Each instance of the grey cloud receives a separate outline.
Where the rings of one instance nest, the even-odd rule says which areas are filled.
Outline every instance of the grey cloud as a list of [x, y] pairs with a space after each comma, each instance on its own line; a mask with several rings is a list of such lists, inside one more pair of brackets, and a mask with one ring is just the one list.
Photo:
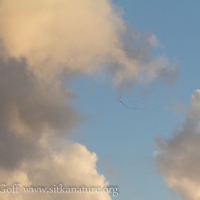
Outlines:
[[0, 60], [0, 96], [1, 94], [0, 103], [0, 125], [5, 128], [9, 129], [9, 130], [19, 134], [27, 134], [32, 133], [38, 135], [47, 128], [60, 132], [66, 131], [67, 132], [74, 128], [78, 121], [78, 116], [74, 110], [68, 105], [66, 101], [71, 98], [70, 92], [67, 92], [64, 88], [53, 85], [42, 85], [34, 76], [27, 72], [26, 67], [26, 61], [17, 61], [11, 58], [6, 61]]
[[185, 122], [183, 124], [183, 128], [180, 132], [176, 132], [171, 139], [158, 139], [156, 140], [158, 154], [156, 158], [156, 162], [158, 167], [159, 172], [162, 174], [166, 182], [172, 190], [176, 193], [180, 195], [186, 200], [195, 200], [199, 199], [200, 195], [199, 190], [200, 182], [199, 178], [200, 168], [200, 154], [199, 156], [200, 147], [200, 90], [198, 90], [193, 93], [190, 106], [188, 110]]

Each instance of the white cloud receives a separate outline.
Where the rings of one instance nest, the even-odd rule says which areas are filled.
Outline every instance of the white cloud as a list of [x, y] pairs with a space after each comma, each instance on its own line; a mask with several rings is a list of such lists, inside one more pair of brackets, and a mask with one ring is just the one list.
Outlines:
[[4, 193], [0, 194], [1, 197], [6, 200], [11, 200], [15, 196], [15, 200], [19, 200], [23, 199], [30, 200], [37, 198], [45, 200], [54, 200], [58, 199], [60, 200], [64, 199], [75, 200], [91, 200], [95, 199], [100, 200], [111, 200], [109, 193], [82, 193], [78, 194], [74, 193], [53, 193], [37, 194], [31, 193], [27, 194], [23, 191], [23, 187], [46, 187], [47, 190], [55, 185], [59, 185], [62, 184], [64, 188], [69, 187], [96, 187], [103, 188], [108, 186], [108, 182], [106, 182], [105, 177], [97, 172], [96, 165], [97, 157], [95, 153], [90, 153], [86, 148], [86, 147], [80, 144], [72, 144], [66, 146], [60, 150], [55, 150], [50, 146], [51, 142], [47, 141], [46, 138], [42, 138], [38, 143], [38, 149], [37, 153], [45, 155], [36, 159], [24, 159], [22, 163], [18, 169], [11, 171], [4, 169], [0, 169], [0, 174], [1, 180], [6, 180], [6, 187], [1, 186], [1, 191], [7, 187], [11, 187], [16, 182], [20, 184], [20, 189], [19, 193], [10, 195], [12, 194]]
[[[108, 65], [103, 65], [108, 62], [114, 74], [114, 82], [117, 86], [136, 83], [148, 82], [153, 80], [164, 71], [168, 71], [168, 61], [163, 57], [155, 57], [151, 55], [151, 49], [157, 47], [158, 43], [155, 36], [151, 34], [144, 35], [136, 31], [132, 33], [127, 43], [122, 40], [127, 29], [123, 20], [118, 12], [114, 10], [111, 2], [107, 0], [98, 1], [92, 0], [68, 0], [64, 1], [60, 0], [54, 0], [50, 1], [42, 0], [18, 0], [14, 1], [10, 0], [2, 0], [0, 8], [1, 15], [0, 22], [0, 37], [9, 56], [14, 57], [19, 59], [23, 56], [27, 61], [29, 70], [38, 77], [46, 80], [53, 79], [64, 72], [69, 74], [72, 73], [81, 73], [91, 74]], [[135, 48], [130, 52], [126, 52], [126, 46], [131, 44]]]
[[[97, 155], [89, 152], [84, 146], [78, 144], [68, 145], [66, 137], [76, 128], [81, 118], [70, 103], [74, 96], [72, 92], [61, 84], [64, 79], [71, 80], [74, 76], [97, 73], [101, 70], [112, 73], [113, 82], [118, 88], [153, 81], [157, 76], [167, 77], [170, 83], [177, 74], [176, 68], [171, 67], [167, 59], [163, 56], [153, 55], [152, 49], [158, 47], [158, 42], [153, 34], [142, 34], [137, 31], [128, 31], [120, 13], [115, 10], [111, 1], [107, 0], [28, 0], [0, 0], [0, 97], [0, 179], [9, 183], [16, 181], [22, 184], [34, 185], [51, 184], [62, 181], [67, 184], [99, 186], [103, 187], [107, 185], [104, 176], [97, 173], [96, 166]], [[67, 199], [93, 199], [110, 200], [109, 194], [98, 194], [97, 196], [86, 194], [82, 196], [68, 196]], [[35, 199], [35, 196], [19, 194], [18, 196], [4, 195], [3, 199], [28, 200]], [[55, 195], [46, 195], [41, 199], [58, 199]], [[64, 139], [66, 147], [62, 146]], [[64, 196], [59, 199], [67, 198]], [[44, 138], [45, 134], [48, 139]]]

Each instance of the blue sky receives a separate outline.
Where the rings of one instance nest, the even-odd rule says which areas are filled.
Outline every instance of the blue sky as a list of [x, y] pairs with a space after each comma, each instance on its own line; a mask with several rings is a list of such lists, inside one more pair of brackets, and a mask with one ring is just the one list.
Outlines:
[[[174, 130], [180, 128], [190, 101], [191, 95], [198, 88], [200, 83], [199, 78], [200, 27], [199, 26], [200, 14], [199, 10], [200, 6], [200, 1], [159, 1], [115, 0], [114, 3], [123, 9], [123, 18], [133, 29], [137, 29], [143, 33], [151, 32], [155, 35], [162, 47], [161, 51], [165, 54], [170, 62], [178, 65], [180, 69], [179, 75], [176, 81], [173, 85], [167, 85], [160, 80], [154, 81], [154, 83], [131, 88], [131, 90], [122, 94], [122, 99], [126, 104], [130, 106], [135, 103], [140, 107], [148, 108], [144, 110], [134, 110], [128, 109], [118, 101], [119, 96], [116, 90], [104, 76], [100, 77], [83, 78], [75, 81], [71, 84], [73, 88], [77, 93], [79, 97], [75, 100], [74, 105], [83, 115], [89, 117], [80, 126], [80, 131], [74, 136], [72, 140], [85, 144], [90, 151], [96, 152], [99, 158], [97, 165], [98, 169], [106, 176], [111, 184], [119, 186], [120, 191], [120, 195], [112, 198], [121, 200], [138, 199], [143, 200], [168, 199], [175, 200], [180, 198], [172, 193], [163, 180], [162, 176], [158, 174], [153, 158], [153, 154], [155, 150], [155, 138], [161, 135], [168, 138], [172, 136]], [[172, 109], [175, 104], [182, 104], [186, 108], [178, 113]], [[141, 97], [141, 91], [145, 91], [145, 95]], [[109, 173], [107, 168], [112, 169], [113, 173]]]

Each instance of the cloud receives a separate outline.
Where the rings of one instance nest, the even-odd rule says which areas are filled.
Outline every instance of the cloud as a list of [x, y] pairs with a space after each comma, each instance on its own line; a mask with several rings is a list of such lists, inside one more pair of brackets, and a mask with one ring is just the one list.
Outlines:
[[32, 75], [28, 73], [26, 69], [26, 64], [24, 60], [16, 61], [16, 59], [9, 58], [5, 61], [2, 59], [0, 59], [0, 92], [1, 96], [0, 103], [0, 126], [18, 135], [31, 134], [37, 135], [44, 131], [49, 129], [54, 130], [60, 133], [64, 131], [73, 129], [76, 125], [78, 121], [79, 115], [66, 102], [73, 98], [73, 94], [62, 87], [60, 83], [48, 84], [43, 84], [35, 79]]
[[119, 87], [130, 84], [148, 82], [153, 80], [160, 75], [173, 77], [177, 72], [176, 68], [170, 68], [167, 59], [163, 56], [153, 56], [151, 51], [159, 46], [155, 36], [152, 34], [142, 34], [137, 31], [128, 30], [121, 16], [121, 12], [116, 10], [111, 2], [107, 0], [98, 1], [92, 0], [78, 0], [70, 1], [54, 0], [50, 1], [42, 0], [31, 0], [28, 2], [24, 0], [18, 0], [13, 2], [12, 0], [2, 0], [0, 8], [1, 15], [0, 22], [0, 37], [9, 56], [19, 59], [23, 57], [27, 60], [28, 65], [28, 69], [41, 79], [47, 81], [51, 80], [64, 73], [70, 74], [92, 74], [106, 67], [113, 75], [113, 83]]
[[83, 193], [77, 194], [73, 193], [69, 194], [65, 193], [56, 193], [34, 194], [32, 193], [26, 194], [23, 190], [24, 187], [45, 187], [48, 189], [57, 185], [62, 184], [64, 188], [69, 187], [96, 187], [103, 188], [109, 185], [107, 181], [106, 183], [105, 177], [97, 172], [96, 165], [97, 157], [95, 153], [91, 153], [87, 150], [85, 146], [77, 143], [65, 146], [60, 150], [55, 150], [48, 144], [52, 143], [43, 138], [38, 142], [38, 146], [42, 154], [45, 155], [37, 159], [25, 159], [21, 165], [17, 170], [9, 171], [5, 169], [0, 169], [0, 174], [1, 180], [6, 180], [6, 187], [11, 187], [13, 183], [16, 183], [16, 180], [20, 185], [20, 189], [19, 193], [10, 195], [5, 193], [0, 194], [4, 200], [11, 200], [14, 196], [18, 200], [24, 199], [28, 200], [32, 200], [36, 198], [47, 200], [53, 200], [57, 199], [62, 200], [67, 199], [72, 200], [76, 199], [77, 200], [91, 200], [95, 199], [100, 200], [111, 200], [111, 199], [108, 193]]
[[178, 114], [182, 114], [186, 111], [186, 107], [183, 103], [179, 102], [175, 102], [177, 103], [173, 103], [175, 104], [168, 109]]
[[172, 190], [176, 193], [180, 195], [186, 200], [196, 200], [200, 198], [200, 190], [199, 192], [200, 182], [198, 176], [200, 172], [200, 154], [199, 156], [200, 147], [200, 90], [196, 90], [192, 96], [192, 98], [183, 127], [183, 129], [179, 132], [174, 134], [172, 138], [167, 140], [163, 140], [157, 139], [158, 155], [157, 155], [156, 159], [159, 172], [162, 174], [166, 182]]
[[[108, 185], [104, 176], [99, 174], [96, 169], [97, 155], [88, 151], [82, 144], [69, 144], [68, 137], [73, 130], [77, 129], [81, 118], [71, 104], [75, 94], [70, 89], [63, 85], [63, 81], [67, 82], [75, 77], [83, 75], [91, 75], [103, 71], [111, 74], [113, 84], [118, 88], [123, 88], [152, 81], [158, 77], [168, 77], [169, 82], [172, 82], [177, 73], [177, 69], [172, 67], [165, 56], [153, 54], [154, 49], [160, 48], [158, 42], [153, 34], [143, 34], [136, 30], [132, 31], [128, 29], [121, 15], [121, 11], [116, 9], [110, 0], [64, 0], [0, 0], [0, 106], [0, 179], [8, 184], [18, 182], [24, 185], [41, 185], [56, 184], [60, 182], [76, 186], [85, 185], [104, 187]], [[68, 196], [68, 199], [93, 199], [110, 200], [109, 194], [98, 194], [95, 198], [93, 193], [84, 195]], [[35, 199], [32, 195], [19, 194], [14, 200]], [[57, 196], [45, 194], [42, 200], [57, 199]], [[10, 195], [3, 195], [4, 200], [14, 198]], [[62, 196], [58, 199], [66, 199], [66, 196]]]

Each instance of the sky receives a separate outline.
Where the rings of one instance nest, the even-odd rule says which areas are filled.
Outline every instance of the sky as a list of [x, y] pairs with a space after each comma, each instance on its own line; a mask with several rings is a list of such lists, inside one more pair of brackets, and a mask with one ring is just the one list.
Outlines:
[[[15, 200], [35, 199], [36, 195], [45, 200], [72, 199], [127, 200], [131, 199], [150, 200], [160, 199], [167, 200], [197, 200], [200, 196], [200, 182], [198, 178], [200, 171], [199, 153], [200, 133], [200, 98], [199, 77], [200, 28], [198, 23], [200, 18], [200, 2], [181, 0], [172, 1], [104, 0], [64, 0], [32, 0], [28, 2], [24, 0], [0, 0], [0, 139], [0, 179], [7, 187], [17, 182], [22, 186], [41, 186], [48, 187], [61, 182], [65, 185], [72, 186], [118, 187], [120, 193], [115, 197], [106, 193], [96, 194], [26, 194], [22, 191], [14, 196]], [[8, 193], [0, 194], [6, 200], [14, 199], [12, 195]]]

